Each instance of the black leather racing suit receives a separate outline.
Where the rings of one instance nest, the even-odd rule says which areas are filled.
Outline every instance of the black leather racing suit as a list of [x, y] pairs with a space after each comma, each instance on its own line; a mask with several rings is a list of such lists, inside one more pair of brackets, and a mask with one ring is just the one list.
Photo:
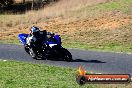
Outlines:
[[47, 40], [46, 41], [47, 37], [47, 33], [48, 33], [45, 29], [44, 31], [40, 31], [34, 34], [29, 34], [29, 36], [27, 38], [27, 45], [34, 49], [35, 50], [36, 49], [40, 49], [44, 41], [45, 43]]

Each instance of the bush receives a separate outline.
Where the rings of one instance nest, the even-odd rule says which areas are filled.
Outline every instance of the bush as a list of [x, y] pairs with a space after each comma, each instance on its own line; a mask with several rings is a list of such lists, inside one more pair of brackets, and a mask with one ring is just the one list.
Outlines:
[[0, 0], [0, 8], [6, 7], [9, 6], [14, 3], [14, 0]]

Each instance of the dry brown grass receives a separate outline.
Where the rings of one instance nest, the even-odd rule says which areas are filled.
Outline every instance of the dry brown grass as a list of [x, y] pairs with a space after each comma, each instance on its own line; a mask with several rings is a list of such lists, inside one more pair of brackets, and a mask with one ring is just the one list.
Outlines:
[[109, 0], [75, 0], [77, 1], [73, 0], [60, 0], [59, 2], [52, 6], [48, 7], [45, 9], [44, 10], [44, 14], [47, 16], [52, 16], [50, 17], [54, 16], [58, 16], [61, 15], [59, 16], [64, 15], [65, 17], [65, 13], [67, 16], [69, 11], [73, 11], [77, 10], [86, 6], [94, 5], [100, 3], [102, 3]]
[[[96, 1], [90, 0], [75, 0], [77, 1], [73, 0], [61, 0], [57, 3], [55, 3], [45, 7], [44, 9], [37, 11], [30, 11], [25, 14], [19, 15], [20, 14], [16, 15], [1, 15], [0, 18], [1, 19], [0, 22], [1, 30], [0, 34], [1, 38], [0, 39], [15, 39], [13, 38], [17, 39], [17, 34], [21, 33], [22, 32], [27, 32], [29, 28], [33, 25], [37, 25], [43, 28], [46, 26], [44, 25], [49, 25], [52, 27], [54, 24], [54, 21], [56, 21], [56, 19], [53, 18], [58, 18], [58, 17], [62, 18], [58, 20], [57, 22], [60, 20], [61, 22], [63, 21], [62, 25], [65, 25], [66, 22], [71, 22], [72, 19], [68, 17], [67, 16], [70, 11], [80, 9], [78, 8], [82, 8], [88, 5], [93, 5], [104, 2], [104, 1], [108, 1], [106, 0], [94, 0]], [[63, 20], [64, 16], [66, 20]], [[57, 23], [54, 25], [60, 24], [58, 23]], [[60, 25], [56, 26], [58, 27]], [[67, 30], [69, 30], [68, 27]], [[60, 33], [57, 31], [56, 31], [56, 32]], [[54, 29], [49, 29], [52, 30]], [[47, 22], [48, 20], [48, 24]], [[51, 25], [49, 24], [53, 24]], [[70, 25], [69, 27], [71, 27]]]
[[23, 2], [23, 0], [14, 0], [16, 4], [17, 3]]
[[[24, 1], [22, 0], [14, 0], [16, 4], [17, 3], [22, 3]], [[27, 1], [33, 1], [31, 0], [24, 0]]]

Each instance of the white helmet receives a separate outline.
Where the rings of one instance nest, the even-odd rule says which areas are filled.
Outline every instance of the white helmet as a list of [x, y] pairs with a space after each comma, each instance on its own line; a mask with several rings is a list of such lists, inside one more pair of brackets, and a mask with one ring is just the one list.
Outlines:
[[31, 29], [31, 32], [34, 33], [39, 32], [40, 31], [38, 27], [34, 27], [34, 25]]

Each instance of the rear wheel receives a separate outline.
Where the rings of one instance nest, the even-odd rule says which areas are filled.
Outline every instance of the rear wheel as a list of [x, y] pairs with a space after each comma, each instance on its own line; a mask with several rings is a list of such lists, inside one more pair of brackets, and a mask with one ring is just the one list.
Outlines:
[[67, 50], [67, 49], [63, 48], [62, 49], [63, 53], [62, 51], [64, 60], [69, 62], [73, 60], [72, 57], [71, 53]]

